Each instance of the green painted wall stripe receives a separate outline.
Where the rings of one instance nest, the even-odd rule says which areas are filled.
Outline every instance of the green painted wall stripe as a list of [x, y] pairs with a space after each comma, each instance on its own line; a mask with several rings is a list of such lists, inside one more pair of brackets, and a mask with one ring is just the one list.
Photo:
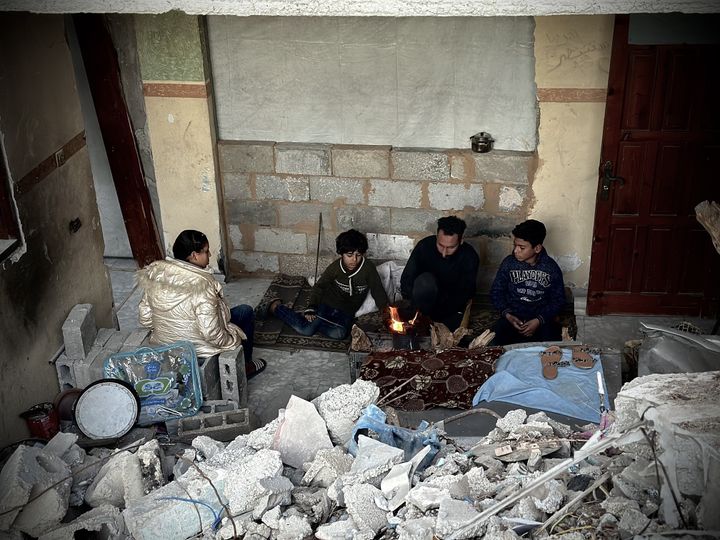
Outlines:
[[198, 17], [178, 12], [172, 12], [158, 15], [135, 15], [137, 41], [142, 80], [147, 81], [181, 81], [204, 82], [205, 78], [203, 67], [202, 50]]

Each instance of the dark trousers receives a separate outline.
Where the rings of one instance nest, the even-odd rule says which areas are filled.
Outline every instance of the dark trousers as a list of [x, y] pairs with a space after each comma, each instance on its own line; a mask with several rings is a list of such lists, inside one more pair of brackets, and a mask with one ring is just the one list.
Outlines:
[[498, 346], [519, 343], [547, 341], [560, 341], [562, 332], [559, 323], [551, 321], [540, 325], [536, 331], [532, 336], [527, 337], [519, 333], [506, 318], [502, 317], [496, 321], [493, 330], [496, 334], [490, 345]]
[[449, 305], [446, 296], [440, 288], [434, 275], [428, 272], [426, 272], [417, 276], [413, 284], [411, 303], [423, 314], [431, 318], [433, 321], [443, 323], [452, 331], [458, 328], [463, 318], [465, 306], [455, 306]]
[[301, 335], [310, 336], [318, 332], [332, 339], [342, 340], [348, 335], [354, 318], [340, 310], [331, 307], [321, 303], [317, 308], [316, 317], [312, 322], [307, 320], [303, 314], [297, 312], [282, 304], [280, 304], [275, 307], [274, 315]]
[[249, 362], [252, 360], [254, 328], [254, 311], [252, 307], [248, 305], [240, 305], [232, 308], [231, 311], [231, 318], [230, 322], [240, 327], [247, 337], [247, 339], [242, 341], [243, 347], [243, 351], [245, 362]]

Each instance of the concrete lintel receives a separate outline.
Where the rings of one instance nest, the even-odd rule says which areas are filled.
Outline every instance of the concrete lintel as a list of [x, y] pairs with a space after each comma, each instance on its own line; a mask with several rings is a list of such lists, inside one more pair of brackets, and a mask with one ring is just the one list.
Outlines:
[[673, 0], [662, 2], [651, 0], [540, 0], [531, 3], [514, 0], [497, 0], [493, 2], [481, 2], [446, 0], [431, 0], [420, 2], [408, 2], [404, 0], [387, 0], [380, 2], [354, 2], [350, 0], [318, 0], [311, 2], [300, 0], [266, 0], [262, 2], [253, 2], [249, 0], [170, 0], [160, 3], [154, 0], [45, 0], [33, 2], [26, 0], [5, 0], [1, 9], [9, 11], [30, 11], [36, 13], [163, 13], [176, 10], [193, 15], [280, 16], [386, 16], [391, 17], [422, 16], [433, 17], [466, 16], [531, 16], [589, 14], [646, 13], [716, 13], [718, 4], [711, 0]]

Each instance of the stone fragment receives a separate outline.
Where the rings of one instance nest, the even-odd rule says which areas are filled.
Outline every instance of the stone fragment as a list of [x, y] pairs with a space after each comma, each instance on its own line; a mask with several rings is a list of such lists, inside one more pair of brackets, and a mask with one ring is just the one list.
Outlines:
[[360, 529], [369, 529], [376, 533], [387, 523], [386, 512], [378, 507], [375, 502], [376, 497], [382, 498], [382, 493], [379, 489], [369, 484], [363, 483], [345, 487], [345, 502], [347, 506], [348, 512]]
[[391, 446], [362, 435], [360, 435], [358, 441], [358, 452], [348, 474], [343, 477], [344, 484], [355, 483], [368, 482], [378, 487], [383, 476], [395, 465], [403, 461], [404, 457], [404, 450]]
[[183, 474], [191, 468], [191, 462], [194, 462], [197, 454], [197, 451], [194, 449], [184, 449], [180, 456], [174, 465], [172, 470], [174, 479], [180, 478]]
[[350, 438], [355, 421], [359, 418], [364, 408], [376, 401], [379, 395], [379, 388], [373, 382], [358, 379], [351, 385], [341, 385], [331, 389], [317, 397], [313, 402], [319, 413], [325, 421], [331, 440], [336, 444], [345, 444]]
[[486, 472], [480, 466], [469, 470], [465, 475], [465, 476], [469, 483], [470, 494], [477, 499], [482, 499], [491, 497], [496, 493], [497, 485], [490, 481], [486, 475]]
[[565, 487], [561, 482], [552, 478], [539, 487], [546, 493], [542, 494], [537, 494], [538, 489], [533, 492], [532, 499], [537, 507], [539, 509], [546, 513], [551, 514], [557, 511], [562, 505], [565, 495]]
[[645, 530], [651, 520], [637, 509], [629, 508], [623, 511], [619, 521], [618, 528], [620, 529], [621, 533], [624, 532], [632, 536], [641, 534]]
[[138, 456], [129, 452], [121, 452], [106, 462], [87, 490], [84, 501], [91, 506], [96, 507], [103, 505], [111, 505], [123, 509], [131, 502], [142, 498], [145, 494], [141, 466]]
[[312, 535], [312, 528], [306, 516], [290, 515], [279, 520], [278, 534], [274, 537], [278, 540], [302, 540]]
[[432, 540], [434, 535], [435, 519], [431, 517], [424, 517], [422, 518], [412, 519], [406, 520], [397, 527], [398, 540]]
[[321, 523], [325, 522], [331, 511], [331, 505], [329, 497], [327, 495], [327, 490], [323, 488], [295, 488], [292, 493], [292, 500], [295, 505], [306, 514], [312, 523]]
[[614, 515], [610, 513], [606, 513], [601, 516], [597, 523], [596, 528], [597, 533], [602, 535], [603, 538], [613, 538], [618, 536], [618, 519]]
[[528, 416], [526, 422], [528, 423], [535, 422], [546, 423], [551, 426], [556, 436], [564, 438], [568, 438], [573, 433], [573, 429], [569, 426], [552, 419], [544, 412], [539, 412]]
[[[64, 460], [64, 456], [77, 441], [78, 437], [77, 434], [71, 433], [58, 432], [55, 436], [54, 435], [43, 448], [44, 453], [52, 454]], [[71, 465], [73, 464], [69, 463], [67, 464]]]
[[542, 452], [538, 449], [533, 449], [530, 454], [530, 457], [528, 458], [527, 467], [530, 472], [536, 471], [542, 467]]
[[520, 425], [523, 424], [527, 416], [527, 412], [521, 408], [509, 411], [502, 419], [497, 420], [496, 427], [507, 433], [511, 432]]
[[553, 429], [549, 424], [542, 422], [528, 422], [514, 427], [509, 435], [509, 438], [517, 439], [518, 438], [532, 438], [537, 439], [547, 437], [552, 437], [554, 433]]
[[[224, 493], [228, 500], [229, 508], [233, 515], [249, 511], [257, 507], [260, 499], [267, 496], [269, 501], [271, 490], [278, 486], [272, 485], [262, 485], [261, 480], [280, 476], [282, 472], [282, 463], [278, 452], [271, 450], [263, 449], [250, 456], [233, 463], [232, 456], [228, 456], [228, 465], [223, 464], [215, 462], [218, 469], [223, 467], [227, 476]], [[292, 489], [292, 484], [287, 478], [288, 494]], [[224, 452], [215, 458], [228, 454], [228, 452]], [[232, 467], [229, 471], [228, 466]]]
[[86, 512], [76, 519], [51, 530], [40, 536], [40, 540], [65, 540], [76, 537], [75, 533], [78, 531], [92, 531], [98, 533], [97, 537], [120, 537], [124, 530], [124, 521], [118, 508], [108, 505], [102, 505]]
[[160, 487], [165, 484], [165, 478], [163, 472], [162, 462], [164, 458], [164, 453], [156, 439], [152, 439], [139, 447], [136, 454], [139, 461], [142, 478], [143, 488], [143, 494], [146, 494]]
[[639, 511], [639, 505], [637, 501], [631, 500], [624, 497], [611, 496], [601, 502], [600, 505], [605, 511], [619, 518], [625, 510], [631, 508]]
[[322, 449], [318, 451], [313, 462], [307, 465], [307, 470], [302, 480], [302, 484], [315, 486], [328, 487], [340, 476], [350, 470], [354, 460], [353, 456], [344, 452], [342, 447], [337, 446], [330, 449]]
[[280, 506], [276, 506], [263, 514], [261, 520], [263, 523], [272, 529], [279, 529], [279, 521], [282, 515], [282, 510]]
[[272, 448], [274, 438], [281, 421], [280, 418], [276, 418], [264, 426], [257, 429], [246, 435], [242, 435], [236, 438], [236, 440], [229, 443], [226, 449], [231, 451], [241, 446], [247, 446], [255, 450], [268, 449]]
[[442, 500], [450, 497], [449, 491], [441, 488], [424, 485], [418, 485], [411, 489], [405, 498], [406, 502], [413, 505], [423, 512], [439, 507]]
[[191, 444], [198, 452], [203, 459], [209, 459], [225, 449], [225, 445], [221, 442], [204, 435], [200, 435], [194, 439]]
[[464, 501], [459, 501], [448, 498], [442, 500], [438, 511], [435, 530], [438, 537], [442, 539], [451, 535], [457, 539], [478, 538], [483, 536], [484, 526], [482, 522], [468, 526], [471, 520], [477, 517], [479, 514], [472, 505]]
[[504, 473], [505, 468], [502, 462], [490, 456], [485, 455], [477, 457], [473, 460], [475, 464], [482, 466], [485, 470], [485, 476], [491, 481], [495, 480]]
[[543, 513], [536, 505], [531, 497], [523, 497], [509, 512], [510, 516], [533, 521], [542, 521], [543, 517]]
[[296, 468], [301, 468], [305, 462], [313, 461], [317, 452], [322, 449], [331, 449], [333, 445], [328, 434], [325, 422], [313, 404], [294, 395], [291, 396], [286, 408], [283, 421], [278, 428], [275, 436], [274, 449], [278, 450], [284, 463]]
[[254, 519], [259, 519], [268, 510], [280, 505], [290, 505], [292, 500], [291, 494], [294, 486], [290, 480], [283, 476], [277, 476], [258, 479], [258, 484], [265, 491], [257, 498], [253, 513]]
[[337, 521], [319, 526], [315, 532], [315, 537], [319, 540], [345, 540], [348, 538], [352, 538], [353, 533], [359, 530], [351, 516], [346, 519]]

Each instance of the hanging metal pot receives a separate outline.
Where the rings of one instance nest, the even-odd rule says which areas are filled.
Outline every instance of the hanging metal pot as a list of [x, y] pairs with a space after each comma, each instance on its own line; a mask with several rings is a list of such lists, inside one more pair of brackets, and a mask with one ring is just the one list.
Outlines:
[[471, 143], [471, 147], [474, 152], [483, 153], [489, 152], [493, 146], [494, 140], [490, 134], [486, 132], [480, 132], [470, 137]]

